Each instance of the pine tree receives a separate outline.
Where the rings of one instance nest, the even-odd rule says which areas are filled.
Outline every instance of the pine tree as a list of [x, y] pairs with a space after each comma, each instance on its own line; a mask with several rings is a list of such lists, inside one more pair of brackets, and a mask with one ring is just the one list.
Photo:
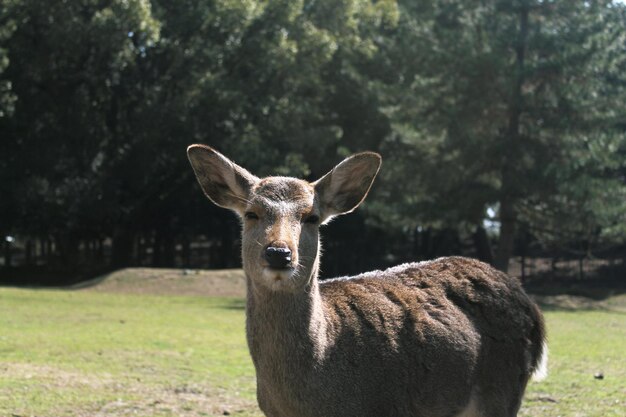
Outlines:
[[[616, 168], [611, 154], [624, 145], [623, 133], [617, 129], [616, 121], [624, 116], [624, 89], [615, 85], [616, 67], [623, 58], [624, 33], [623, 6], [607, 2], [546, 2], [521, 0], [478, 2], [441, 1], [431, 4], [402, 3], [399, 29], [389, 47], [391, 60], [400, 64], [397, 79], [386, 91], [396, 134], [395, 146], [414, 149], [413, 154], [423, 153], [415, 187], [422, 187], [419, 204], [432, 219], [440, 218], [439, 212], [452, 213], [451, 223], [463, 222], [480, 225], [489, 206], [497, 209], [500, 226], [495, 265], [505, 271], [512, 254], [516, 227], [522, 221], [535, 225], [537, 216], [546, 217], [558, 213], [545, 207], [556, 201], [575, 199], [591, 178], [598, 183], [593, 188], [611, 186], [615, 196], [621, 195], [624, 184], [614, 177], [602, 175], [606, 167]], [[578, 169], [583, 165], [589, 166], [600, 164], [596, 169]], [[594, 216], [602, 216], [599, 211], [588, 206]], [[611, 206], [619, 218], [619, 204]]]

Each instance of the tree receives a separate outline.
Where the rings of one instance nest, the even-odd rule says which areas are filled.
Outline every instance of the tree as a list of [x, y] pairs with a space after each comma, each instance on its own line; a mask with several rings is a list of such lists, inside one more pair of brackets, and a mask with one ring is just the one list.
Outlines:
[[163, 1], [110, 1], [67, 4], [61, 1], [48, 2], [44, 7], [30, 0], [15, 0], [11, 20], [19, 23], [6, 43], [11, 65], [5, 70], [18, 99], [15, 114], [0, 124], [0, 131], [12, 148], [14, 170], [3, 168], [3, 174], [12, 175], [4, 206], [16, 209], [6, 220], [23, 236], [52, 236], [67, 263], [76, 260], [74, 253], [81, 240], [113, 238], [113, 264], [121, 266], [131, 263], [137, 238], [142, 235], [155, 244], [155, 262], [168, 264], [178, 230], [191, 230], [193, 222], [200, 222], [212, 236], [233, 236], [232, 230], [221, 230], [227, 216], [216, 211], [214, 216], [188, 215], [198, 212], [191, 174], [183, 151], [190, 142], [210, 143], [261, 173], [319, 175], [328, 168], [324, 156], [337, 158], [347, 151], [348, 140], [340, 147], [342, 136], [350, 136], [349, 147], [360, 148], [360, 140], [375, 142], [376, 133], [368, 132], [358, 140], [355, 128], [360, 108], [371, 107], [372, 95], [352, 94], [350, 112], [344, 111], [336, 86], [349, 80], [357, 87], [365, 83], [352, 71], [350, 76], [334, 69], [338, 65], [345, 70], [367, 61], [376, 27], [393, 20], [394, 3], [357, 0], [309, 2], [270, 1], [265, 3], [191, 0], [184, 7]]
[[[11, 35], [15, 27], [15, 22], [11, 19], [10, 10], [13, 6], [13, 2], [6, 0], [0, 1], [0, 123], [12, 115], [15, 98], [10, 80], [6, 79], [3, 74], [9, 63], [8, 53], [6, 47], [7, 40]], [[0, 160], [0, 194], [4, 199], [11, 200], [13, 191], [10, 185], [12, 164], [10, 153], [10, 147], [6, 140], [0, 140], [0, 152], [3, 156]], [[9, 242], [4, 242], [7, 237], [12, 231], [10, 225], [5, 222], [0, 222], [0, 240], [2, 246], [7, 245], [5, 252], [5, 265], [10, 265], [10, 253]], [[14, 216], [13, 208], [6, 204], [0, 204], [0, 218], [6, 219]]]
[[[423, 190], [416, 207], [424, 207], [422, 221], [442, 220], [453, 224], [461, 222], [482, 226], [488, 206], [497, 209], [500, 226], [495, 265], [505, 271], [512, 253], [516, 226], [521, 220], [530, 221], [529, 211], [547, 215], [543, 207], [529, 203], [557, 195], [570, 199], [583, 172], [573, 168], [580, 162], [576, 155], [585, 154], [602, 137], [611, 142], [624, 140], [614, 125], [615, 114], [623, 114], [623, 89], [609, 92], [606, 78], [622, 48], [624, 33], [614, 15], [624, 7], [607, 2], [542, 2], [525, 0], [520, 1], [465, 2], [443, 1], [431, 4], [402, 3], [403, 18], [390, 46], [390, 61], [399, 64], [398, 76], [388, 91], [388, 111], [394, 121], [395, 136], [388, 146], [403, 149], [418, 148], [407, 155], [423, 153], [416, 179]], [[562, 175], [565, 166], [572, 176]]]
[[15, 30], [16, 22], [12, 19], [11, 12], [15, 2], [11, 0], [2, 0], [0, 3], [0, 118], [8, 117], [12, 114], [15, 100], [15, 95], [13, 94], [10, 80], [5, 79], [2, 75], [8, 66], [9, 62], [7, 47], [7, 41]]
[[[115, 127], [119, 106], [118, 86], [133, 70], [143, 48], [158, 36], [158, 25], [151, 19], [149, 3], [144, 0], [73, 3], [59, 1], [49, 2], [43, 7], [39, 2], [24, 0], [15, 2], [10, 11], [10, 21], [20, 22], [6, 42], [10, 64], [5, 71], [17, 99], [12, 117], [1, 121], [0, 129], [12, 156], [11, 167], [2, 171], [12, 177], [8, 182], [10, 199], [4, 204], [19, 207], [7, 221], [24, 235], [37, 236], [42, 234], [53, 236], [65, 262], [71, 262], [81, 236], [98, 234], [106, 223], [107, 206], [112, 203], [102, 199], [103, 168], [107, 158], [119, 154], [106, 152], [112, 142], [123, 136]], [[138, 97], [127, 90], [121, 93], [129, 104]]]

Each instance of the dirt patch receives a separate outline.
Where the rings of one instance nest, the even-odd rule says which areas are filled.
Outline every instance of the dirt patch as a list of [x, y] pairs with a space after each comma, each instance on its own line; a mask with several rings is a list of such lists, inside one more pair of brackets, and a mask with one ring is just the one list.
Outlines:
[[140, 268], [126, 268], [105, 275], [73, 287], [73, 289], [113, 293], [163, 295], [234, 297], [245, 297], [245, 275], [241, 269], [207, 270]]
[[581, 296], [565, 294], [555, 295], [545, 295], [531, 294], [531, 298], [543, 309], [548, 310], [565, 310], [569, 311], [588, 310], [601, 310], [626, 313], [626, 295], [617, 296], [604, 300], [597, 300], [592, 298]]
[[[184, 417], [235, 415], [256, 416], [259, 412], [255, 402], [228, 393], [226, 389], [203, 384], [186, 384], [178, 386], [166, 386], [143, 383], [137, 378], [114, 379], [111, 375], [103, 374], [91, 375], [85, 372], [64, 370], [51, 366], [19, 363], [1, 365], [0, 370], [6, 378], [22, 380], [27, 384], [30, 380], [34, 381], [37, 391], [54, 393], [60, 400], [69, 395], [68, 391], [73, 389], [84, 390], [96, 390], [101, 393], [124, 393], [124, 397], [108, 401], [81, 402], [72, 405], [70, 410], [67, 405], [58, 404], [52, 407], [54, 415], [64, 415], [78, 417], [113, 417], [167, 415], [173, 415]], [[32, 415], [28, 410], [13, 410], [12, 416]], [[0, 398], [4, 392], [0, 388]]]
[[158, 388], [151, 388], [137, 384], [132, 384], [126, 387], [127, 392], [142, 400], [123, 400], [119, 399], [108, 403], [95, 412], [86, 413], [83, 417], [115, 417], [161, 415], [174, 415], [182, 417], [233, 415], [244, 414], [249, 415], [259, 411], [254, 401], [231, 396], [222, 389], [217, 389], [202, 385], [183, 385], [174, 387]]
[[[76, 285], [71, 289], [112, 293], [155, 295], [201, 296], [218, 297], [245, 297], [246, 291], [245, 273], [240, 269], [210, 270], [144, 268], [126, 268], [104, 275], [93, 280]], [[531, 289], [532, 296], [541, 307], [548, 309], [573, 310], [580, 309], [602, 309], [626, 312], [626, 294], [618, 295], [612, 294], [611, 298], [602, 299], [597, 297], [588, 297], [565, 293], [557, 294], [546, 294], [541, 291], [536, 292]]]
[[21, 379], [27, 381], [32, 380], [44, 388], [49, 390], [75, 388], [86, 388], [96, 390], [102, 389], [106, 386], [114, 382], [111, 376], [99, 374], [98, 376], [90, 375], [76, 371], [70, 371], [58, 368], [53, 366], [24, 363], [5, 363], [0, 366], [0, 370], [4, 377]]

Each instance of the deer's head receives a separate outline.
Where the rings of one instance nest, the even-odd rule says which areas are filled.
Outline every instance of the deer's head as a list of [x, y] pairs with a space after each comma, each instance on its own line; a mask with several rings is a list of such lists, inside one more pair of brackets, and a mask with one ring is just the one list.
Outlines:
[[319, 227], [335, 216], [351, 212], [364, 200], [380, 167], [381, 159], [378, 154], [370, 152], [360, 153], [347, 158], [321, 178], [313, 183], [291, 177], [269, 177], [260, 179], [234, 163], [212, 148], [202, 145], [191, 145], [187, 150], [189, 159], [202, 189], [209, 199], [219, 206], [233, 210], [242, 220], [242, 255], [244, 269], [252, 284], [260, 290], [287, 291], [298, 291], [304, 289], [317, 275], [319, 259]]

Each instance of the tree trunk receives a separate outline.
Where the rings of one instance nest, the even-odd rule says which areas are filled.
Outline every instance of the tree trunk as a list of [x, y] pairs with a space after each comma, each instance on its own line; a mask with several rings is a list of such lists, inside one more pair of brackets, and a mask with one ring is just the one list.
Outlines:
[[491, 245], [489, 238], [485, 229], [482, 225], [478, 225], [473, 235], [473, 240], [475, 247], [477, 256], [479, 260], [492, 264], [494, 260]]
[[46, 264], [49, 265], [53, 262], [54, 255], [55, 249], [53, 241], [49, 237], [47, 238], [46, 239], [46, 245], [45, 243], [46, 249]]
[[142, 266], [145, 264], [146, 252], [147, 244], [147, 240], [144, 234], [143, 234], [138, 237], [137, 238], [136, 244], [137, 250], [137, 257], [136, 261], [137, 265]]
[[225, 268], [234, 267], [235, 265], [233, 258], [233, 249], [232, 251], [233, 243], [233, 238], [231, 232], [227, 226], [222, 232], [220, 250], [220, 254], [219, 258], [218, 268]]
[[34, 245], [32, 240], [28, 239], [26, 243], [25, 250], [25, 263], [28, 267], [33, 265], [34, 253]]
[[12, 246], [10, 241], [5, 239], [4, 245], [5, 247], [4, 260], [4, 264], [5, 268], [10, 268], [12, 265]]
[[415, 259], [420, 259], [420, 246], [419, 242], [420, 238], [420, 233], [417, 227], [413, 227], [412, 234], [412, 258]]
[[188, 235], [184, 234], [182, 238], [182, 259], [183, 267], [188, 268], [191, 266], [191, 243]]
[[509, 115], [505, 150], [502, 168], [502, 181], [500, 203], [500, 236], [494, 266], [507, 273], [509, 260], [512, 255], [515, 235], [515, 227], [517, 218], [514, 206], [515, 201], [520, 195], [520, 187], [518, 180], [521, 173], [516, 169], [521, 148], [520, 133], [520, 118], [523, 111], [523, 97], [522, 92], [525, 76], [525, 55], [528, 38], [528, 20], [529, 12], [528, 5], [522, 5], [519, 11], [519, 29], [518, 36], [515, 46], [516, 61], [515, 76], [508, 111]]
[[127, 267], [132, 264], [133, 252], [133, 233], [123, 227], [117, 227], [113, 235], [111, 259], [111, 267], [118, 268]]
[[526, 264], [528, 253], [529, 244], [530, 238], [529, 234], [528, 229], [524, 226], [521, 236], [522, 237], [520, 246], [518, 248], [520, 252], [521, 258], [521, 280], [523, 284], [528, 276], [527, 271]]
[[47, 258], [47, 253], [46, 248], [47, 248], [45, 239], [41, 238], [39, 238], [39, 254], [38, 258], [45, 262], [46, 262]]
[[157, 267], [161, 266], [162, 250], [162, 234], [159, 229], [155, 231], [153, 242], [153, 247], [151, 264], [153, 267]]
[[432, 244], [432, 238], [431, 240], [432, 233], [432, 229], [429, 227], [421, 233], [421, 248], [422, 254], [425, 259], [430, 259], [433, 257]]
[[585, 276], [584, 269], [584, 256], [580, 256], [578, 260], [579, 274], [579, 279], [583, 280]]
[[175, 239], [169, 229], [164, 236], [163, 247], [163, 254], [162, 259], [161, 266], [166, 267], [176, 267], [176, 246]]
[[80, 263], [79, 251], [80, 241], [77, 236], [71, 232], [67, 232], [56, 236], [55, 240], [62, 267], [72, 271], [78, 267]]
[[498, 269], [504, 272], [508, 272], [509, 261], [513, 253], [516, 221], [516, 214], [511, 201], [507, 200], [502, 200], [500, 203], [500, 234], [498, 242], [498, 247], [494, 263], [494, 266]]
[[104, 246], [104, 242], [102, 238], [98, 238], [98, 239], [96, 243], [96, 253], [97, 259], [100, 264], [104, 264], [105, 260]]

